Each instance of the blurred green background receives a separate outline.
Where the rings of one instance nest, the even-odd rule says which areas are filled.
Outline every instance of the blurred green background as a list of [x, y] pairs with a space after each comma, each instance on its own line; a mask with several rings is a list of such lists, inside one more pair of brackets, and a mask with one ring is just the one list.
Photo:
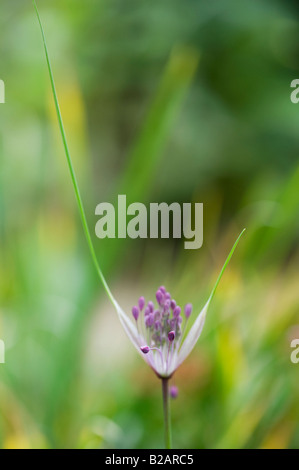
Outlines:
[[[299, 336], [298, 242], [299, 226], [299, 107], [290, 102], [290, 82], [299, 76], [299, 13], [295, 2], [256, 0], [150, 0], [38, 0], [38, 7], [43, 21], [69, 144], [93, 236], [96, 219], [94, 212], [99, 201], [115, 201], [117, 194], [127, 194], [129, 202], [204, 202], [204, 246], [196, 251], [184, 249], [183, 240], [94, 240], [100, 262], [115, 297], [128, 313], [140, 294], [151, 300], [158, 285], [164, 284], [181, 304], [191, 301], [199, 312], [231, 247], [243, 226], [247, 229], [213, 301], [201, 339], [196, 348], [174, 376], [181, 394], [172, 404], [173, 438], [176, 448], [299, 448], [299, 366], [290, 362], [290, 340]], [[6, 363], [0, 366], [0, 446], [7, 448], [163, 448], [162, 400], [159, 381], [132, 348], [98, 279], [83, 234], [57, 124], [38, 24], [31, 1], [2, 0], [0, 10], [0, 77], [6, 84], [6, 104], [0, 106], [0, 337], [6, 344]]]

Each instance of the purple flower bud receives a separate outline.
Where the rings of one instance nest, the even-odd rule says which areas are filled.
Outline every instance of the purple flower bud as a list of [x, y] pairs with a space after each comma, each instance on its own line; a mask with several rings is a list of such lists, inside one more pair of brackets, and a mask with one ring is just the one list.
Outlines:
[[165, 311], [169, 310], [170, 306], [170, 300], [168, 299], [166, 299], [164, 303], [164, 311]]
[[178, 388], [175, 386], [171, 386], [170, 389], [170, 394], [171, 398], [175, 399], [176, 398], [178, 397]]
[[155, 328], [156, 330], [160, 330], [162, 326], [160, 321], [158, 320], [159, 321], [155, 321]]
[[182, 316], [178, 316], [177, 319], [178, 324], [180, 325], [181, 324], [183, 320]]
[[149, 307], [146, 307], [145, 309], [144, 316], [148, 316], [150, 313], [150, 311]]
[[192, 312], [192, 308], [193, 308], [191, 303], [187, 304], [186, 303], [184, 310], [186, 318], [189, 318]]
[[175, 338], [175, 333], [174, 331], [170, 331], [168, 334], [168, 338], [170, 342], [173, 342]]
[[163, 300], [163, 294], [161, 290], [158, 290], [156, 293], [156, 299], [159, 305], [161, 305], [161, 304]]
[[144, 308], [145, 302], [145, 301], [144, 297], [140, 297], [138, 301], [138, 303], [140, 311]]
[[147, 346], [144, 346], [140, 347], [141, 351], [145, 354], [148, 354], [150, 350], [151, 349]]
[[166, 290], [164, 286], [160, 286], [158, 290], [160, 290], [164, 295], [166, 292]]
[[176, 306], [176, 301], [173, 299], [172, 298], [170, 305], [172, 310], [174, 310]]
[[156, 320], [160, 320], [161, 316], [161, 315], [159, 310], [155, 310], [154, 313], [154, 319]]
[[170, 300], [171, 298], [171, 296], [169, 292], [166, 292], [165, 294], [165, 298]]
[[175, 329], [176, 325], [176, 318], [172, 318], [170, 321], [170, 325], [171, 329]]
[[148, 303], [148, 307], [151, 313], [152, 312], [154, 311], [154, 305], [152, 301], [149, 301]]
[[178, 317], [179, 316], [181, 312], [181, 308], [178, 306], [176, 306], [173, 312], [174, 317]]
[[147, 327], [151, 327], [153, 325], [154, 321], [154, 316], [151, 312], [146, 318], [145, 323]]
[[135, 320], [137, 321], [139, 316], [139, 310], [137, 306], [133, 306], [132, 310], [132, 314]]

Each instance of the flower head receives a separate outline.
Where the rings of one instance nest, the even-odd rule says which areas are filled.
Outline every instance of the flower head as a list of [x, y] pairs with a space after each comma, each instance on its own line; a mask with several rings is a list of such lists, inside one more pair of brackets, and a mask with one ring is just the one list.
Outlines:
[[167, 291], [164, 286], [160, 286], [155, 294], [156, 304], [152, 301], [148, 302], [145, 308], [145, 297], [140, 297], [137, 303], [139, 305], [133, 307], [132, 314], [135, 321], [133, 322], [123, 311], [110, 293], [111, 299], [115, 306], [120, 320], [128, 336], [138, 351], [144, 359], [156, 373], [160, 378], [169, 378], [182, 363], [192, 350], [201, 334], [205, 321], [208, 308], [225, 269], [244, 231], [244, 229], [233, 246], [225, 262], [209, 297], [202, 310], [196, 317], [188, 333], [185, 336], [186, 326], [192, 313], [193, 308], [191, 303], [187, 303], [184, 308], [183, 313], [181, 308]]
[[[182, 309], [175, 302], [172, 298], [169, 292], [166, 292], [165, 286], [161, 286], [156, 293], [157, 306], [150, 300], [144, 313], [134, 305], [132, 310], [132, 314], [137, 323], [137, 339], [139, 346], [139, 350], [146, 356], [146, 360], [159, 376], [164, 377], [171, 376], [179, 364], [179, 349], [181, 345], [184, 326], [182, 329], [183, 321], [181, 314]], [[187, 315], [185, 321], [187, 321]]]
[[[203, 328], [207, 311], [223, 273], [244, 231], [240, 234], [232, 248], [224, 264], [214, 287], [207, 301], [202, 310], [196, 318], [184, 341], [181, 327], [183, 322], [180, 309], [167, 291], [164, 286], [160, 286], [155, 296], [159, 307], [155, 310], [153, 302], [149, 303], [145, 309], [143, 315], [139, 315], [146, 305], [143, 297], [139, 297], [138, 304], [132, 310], [134, 322], [125, 314], [111, 292], [97, 260], [85, 213], [83, 202], [81, 198], [74, 169], [68, 147], [58, 100], [43, 28], [35, 2], [34, 3], [42, 35], [56, 111], [60, 127], [61, 136], [64, 143], [65, 153], [74, 186], [77, 202], [89, 248], [96, 270], [106, 292], [117, 312], [119, 319], [131, 341], [139, 352], [156, 372], [160, 376], [166, 378], [171, 376], [176, 369], [190, 353], [197, 341]], [[189, 319], [192, 309], [188, 303], [185, 308], [185, 321]]]

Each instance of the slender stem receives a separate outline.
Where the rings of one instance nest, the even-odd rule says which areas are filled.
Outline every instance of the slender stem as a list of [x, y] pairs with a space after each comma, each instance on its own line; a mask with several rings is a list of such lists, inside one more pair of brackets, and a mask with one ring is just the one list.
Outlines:
[[162, 383], [163, 405], [164, 419], [165, 441], [165, 448], [167, 449], [171, 449], [172, 447], [171, 423], [170, 409], [169, 390], [169, 378], [162, 378]]

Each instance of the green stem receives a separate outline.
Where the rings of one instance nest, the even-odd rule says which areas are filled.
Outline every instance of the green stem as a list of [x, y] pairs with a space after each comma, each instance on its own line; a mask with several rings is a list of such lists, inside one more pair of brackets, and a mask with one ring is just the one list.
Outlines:
[[167, 449], [171, 449], [172, 447], [172, 443], [171, 422], [170, 410], [169, 389], [169, 378], [162, 378], [162, 386], [163, 404], [164, 420], [165, 442], [165, 448]]
[[93, 262], [99, 277], [104, 287], [106, 292], [114, 306], [117, 308], [117, 303], [111, 292], [100, 268], [96, 255], [91, 236], [86, 217], [83, 202], [80, 193], [68, 146], [58, 99], [48, 51], [44, 31], [35, 1], [33, 0], [33, 4], [36, 12], [42, 36], [46, 59], [50, 79], [53, 96], [61, 135], [68, 165], [74, 189], [77, 202], [82, 223], [84, 231]]

